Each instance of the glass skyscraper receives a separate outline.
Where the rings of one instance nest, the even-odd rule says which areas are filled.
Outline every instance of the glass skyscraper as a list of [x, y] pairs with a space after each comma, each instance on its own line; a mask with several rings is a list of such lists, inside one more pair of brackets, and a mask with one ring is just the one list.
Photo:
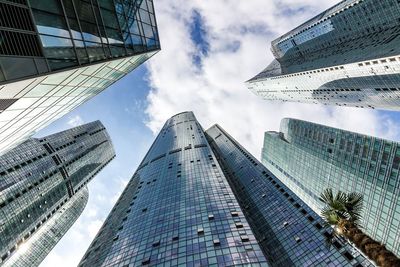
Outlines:
[[331, 229], [325, 227], [318, 216], [238, 144], [216, 125], [205, 133], [192, 112], [183, 112], [172, 117], [165, 124], [148, 152], [131, 179], [92, 243], [80, 263], [79, 267], [100, 266], [234, 266], [303, 266], [307, 264], [317, 266], [369, 266], [369, 262], [341, 240], [337, 240], [331, 250], [325, 247], [325, 236], [330, 236]]
[[400, 100], [400, 2], [396, 0], [346, 0], [341, 2], [273, 41], [271, 50], [275, 58], [271, 64], [255, 77], [246, 82], [248, 88], [256, 94], [266, 99], [296, 102], [329, 104], [329, 105], [399, 110]]
[[0, 265], [9, 266], [37, 266], [46, 256], [77, 219], [87, 203], [88, 195], [86, 184], [105, 166], [115, 157], [113, 146], [107, 132], [101, 122], [97, 121], [41, 138], [35, 138], [29, 139], [11, 150], [0, 157]]
[[0, 94], [0, 154], [25, 140], [35, 132], [99, 93], [144, 62], [158, 51], [160, 47], [152, 0], [100, 0], [96, 1], [82, 0], [16, 0], [14, 1], [0, 1]]
[[1, 265], [3, 267], [28, 267], [39, 266], [40, 264], [50, 252], [57, 243], [75, 222], [83, 211], [87, 203], [89, 196], [87, 186], [86, 186], [79, 191], [45, 222], [42, 224], [32, 236], [21, 244], [12, 256]]
[[322, 205], [318, 200], [319, 195], [327, 188], [331, 188], [335, 191], [354, 192], [362, 193], [364, 197], [364, 206], [361, 223], [364, 231], [370, 236], [386, 245], [388, 249], [400, 256], [400, 181], [399, 177], [400, 157], [400, 144], [398, 143], [360, 134], [294, 119], [282, 119], [280, 132], [266, 132], [262, 154], [262, 161], [267, 168], [316, 212], [320, 212]]

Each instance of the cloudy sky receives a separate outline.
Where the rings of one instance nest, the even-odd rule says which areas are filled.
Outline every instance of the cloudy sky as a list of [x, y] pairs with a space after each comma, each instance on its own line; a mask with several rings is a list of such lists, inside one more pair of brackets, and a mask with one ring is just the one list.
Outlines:
[[166, 119], [175, 114], [183, 111], [192, 110], [205, 129], [217, 122], [258, 158], [260, 155], [264, 130], [278, 130], [280, 120], [285, 117], [290, 117], [302, 119], [394, 140], [399, 140], [400, 115], [393, 112], [347, 108], [340, 108], [303, 104], [281, 103], [265, 101], [255, 96], [244, 86], [244, 82], [262, 70], [273, 59], [270, 50], [270, 41], [336, 3], [336, 0], [250, 0], [246, 1], [228, 0], [155, 0], [155, 5], [162, 50], [145, 64], [93, 99], [40, 132], [36, 136], [42, 136], [95, 120], [100, 119], [109, 131], [118, 156], [89, 184], [89, 203], [80, 218], [44, 261], [40, 267], [53, 267], [76, 266], [143, 157]]

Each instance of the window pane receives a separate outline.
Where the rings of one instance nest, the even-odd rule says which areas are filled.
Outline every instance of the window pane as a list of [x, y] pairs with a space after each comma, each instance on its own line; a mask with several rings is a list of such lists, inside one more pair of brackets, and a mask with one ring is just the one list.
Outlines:
[[34, 16], [36, 20], [37, 26], [39, 33], [47, 34], [52, 35], [64, 37], [70, 37], [67, 25], [64, 18], [60, 16], [40, 11], [34, 10]]

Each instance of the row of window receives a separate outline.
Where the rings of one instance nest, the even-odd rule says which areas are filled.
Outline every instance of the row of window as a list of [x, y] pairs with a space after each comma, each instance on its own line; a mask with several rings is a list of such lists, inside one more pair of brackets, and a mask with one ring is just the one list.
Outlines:
[[[327, 16], [324, 17], [318, 21], [311, 25], [309, 25], [301, 30], [293, 34], [293, 33], [289, 36], [279, 41], [277, 44], [280, 44], [284, 42], [289, 39], [293, 38], [298, 35], [309, 30], [310, 29], [324, 22], [341, 13], [346, 10], [363, 1], [364, 0], [359, 0], [355, 2], [354, 2], [349, 5], [345, 6], [340, 9], [336, 10], [332, 13]], [[327, 14], [330, 10], [331, 11], [329, 8], [328, 10], [323, 13]]]
[[0, 176], [4, 176], [18, 170], [23, 167], [36, 161], [46, 156], [48, 154], [44, 153], [40, 155], [38, 155], [34, 157], [33, 158], [21, 163], [9, 168], [6, 170], [0, 172]]
[[13, 197], [10, 197], [6, 200], [4, 202], [0, 203], [0, 208], [2, 208], [6, 206], [7, 204], [11, 204], [12, 202], [25, 194], [34, 188], [38, 186], [50, 178], [58, 172], [59, 171], [55, 170], [54, 171], [43, 177], [34, 182], [25, 188], [23, 188], [20, 192], [16, 192]]
[[[280, 192], [289, 200], [295, 208], [299, 209], [299, 210], [312, 224], [315, 220], [315, 218], [311, 215], [309, 215], [307, 211], [298, 203], [296, 202], [294, 198], [289, 195], [282, 186], [278, 183], [264, 170], [262, 173], [279, 191]], [[231, 139], [231, 143], [235, 145], [242, 154], [249, 160], [253, 163], [252, 160], [254, 161], [248, 154], [248, 153], [234, 142]], [[341, 253], [350, 261], [354, 258], [350, 253], [345, 250]], [[312, 225], [319, 230], [326, 229], [318, 222]], [[295, 237], [295, 241], [298, 243], [302, 241], [300, 237], [296, 236]], [[246, 210], [250, 209], [250, 206], [245, 204], [244, 209]], [[323, 235], [330, 235], [329, 231], [324, 231]], [[289, 223], [284, 221], [283, 226], [285, 227], [289, 225]], [[261, 195], [261, 198], [265, 198], [267, 196], [265, 193]], [[250, 180], [251, 184], [255, 182], [255, 179], [254, 178]], [[339, 241], [335, 241], [340, 247], [343, 246], [337, 242]], [[244, 185], [241, 189], [245, 189]], [[331, 142], [334, 141], [332, 138]], [[221, 135], [219, 133], [218, 137]], [[229, 139], [230, 139], [228, 135], [227, 137]]]
[[3, 255], [2, 254], [1, 260], [4, 262], [10, 255], [16, 251], [19, 245], [20, 245], [33, 235], [45, 222], [49, 219], [66, 203], [67, 203], [68, 199], [64, 199], [61, 203], [54, 208], [49, 214], [36, 224], [31, 230], [27, 232], [27, 234], [14, 245], [8, 252]]
[[[344, 69], [344, 66], [334, 66], [336, 67], [332, 67], [323, 69], [311, 70], [309, 71], [296, 73], [271, 77], [271, 79], [278, 79], [292, 77], [297, 76], [308, 75], [314, 73], [327, 72], [331, 71]], [[379, 64], [379, 61], [377, 60], [372, 60], [374, 61], [370, 61], [359, 63], [358, 62], [358, 66], [363, 67], [361, 66], [366, 66]], [[379, 60], [381, 63], [394, 62], [398, 60], [399, 61], [400, 61], [400, 57], [397, 58], [393, 57], [392, 58]]]

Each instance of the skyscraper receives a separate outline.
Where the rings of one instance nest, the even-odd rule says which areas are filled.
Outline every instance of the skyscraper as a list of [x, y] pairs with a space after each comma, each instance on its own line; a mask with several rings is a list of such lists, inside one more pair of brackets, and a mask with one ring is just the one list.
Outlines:
[[91, 1], [87, 0], [20, 0], [0, 2], [0, 40], [0, 111], [0, 154], [26, 139], [37, 131], [99, 93], [137, 67], [157, 52], [160, 48], [152, 0], [132, 0], [128, 1], [114, 0]]
[[327, 10], [273, 41], [271, 50], [275, 58], [271, 64], [255, 77], [246, 82], [249, 89], [265, 99], [296, 102], [329, 104], [330, 105], [399, 110], [400, 101], [400, 3], [396, 0], [384, 0], [380, 1], [368, 0], [345, 0]]
[[87, 186], [85, 186], [68, 200], [65, 204], [46, 221], [42, 224], [32, 236], [22, 242], [12, 256], [4, 262], [0, 264], [3, 267], [28, 267], [39, 266], [40, 264], [69, 229], [75, 222], [83, 211], [87, 203], [89, 196]]
[[383, 243], [398, 256], [400, 255], [400, 214], [400, 181], [399, 177], [400, 155], [400, 144], [398, 143], [299, 120], [291, 119], [282, 119], [280, 133], [272, 132], [265, 132], [264, 146], [262, 154], [262, 162], [272, 172], [288, 187], [315, 211], [320, 212], [322, 203], [318, 201], [318, 196], [327, 188], [331, 188], [337, 191], [351, 192], [355, 191], [364, 194], [364, 206], [361, 223], [364, 231], [373, 238]]
[[113, 159], [115, 155], [111, 141], [104, 127], [101, 122], [97, 121], [38, 139], [29, 139], [0, 157], [0, 265], [11, 266], [37, 266], [45, 257], [77, 219], [87, 203], [88, 194], [86, 184], [105, 166]]
[[[325, 266], [370, 266], [368, 261], [340, 240], [336, 241], [333, 249], [329, 250], [324, 245], [326, 236], [330, 235], [330, 230], [323, 226], [319, 217], [250, 155], [238, 154], [246, 151], [230, 139], [229, 149], [224, 148], [226, 135], [221, 139], [220, 128], [216, 126], [205, 133], [192, 112], [183, 112], [174, 116], [167, 121], [98, 233], [79, 265], [80, 267], [91, 266], [223, 266], [304, 266], [304, 264], [328, 264]], [[241, 180], [242, 185], [237, 184], [237, 179]]]

